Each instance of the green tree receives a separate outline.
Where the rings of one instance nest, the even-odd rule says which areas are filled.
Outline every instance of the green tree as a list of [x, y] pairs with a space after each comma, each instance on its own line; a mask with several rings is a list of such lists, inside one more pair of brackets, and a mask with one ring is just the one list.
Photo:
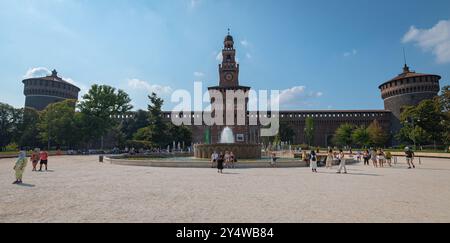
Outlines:
[[41, 118], [38, 125], [40, 138], [41, 138], [43, 142], [53, 145], [60, 146], [66, 146], [70, 147], [76, 145], [80, 138], [80, 134], [75, 124], [75, 109], [74, 109], [76, 101], [74, 100], [66, 100], [61, 102], [50, 104], [41, 114]]
[[445, 146], [447, 151], [450, 145], [450, 86], [444, 86], [439, 97], [439, 101], [441, 105], [442, 114], [443, 118], [441, 122], [443, 131], [442, 136], [442, 142]]
[[280, 126], [279, 132], [281, 140], [284, 142], [288, 142], [293, 143], [294, 135], [295, 134], [294, 131], [291, 126], [287, 123], [281, 123]]
[[367, 127], [361, 126], [359, 127], [358, 127], [353, 131], [351, 136], [352, 138], [353, 143], [361, 147], [368, 147], [370, 144], [370, 135], [366, 128]]
[[305, 121], [305, 130], [304, 128], [306, 142], [308, 143], [308, 146], [311, 146], [314, 140], [314, 119], [311, 117], [307, 117]]
[[400, 135], [400, 137], [405, 137], [401, 134], [409, 133], [417, 127], [421, 128], [425, 132], [429, 135], [429, 141], [435, 144], [443, 139], [443, 135], [445, 131], [445, 121], [446, 117], [443, 112], [444, 104], [441, 103], [439, 99], [431, 99], [429, 100], [425, 100], [420, 103], [416, 106], [405, 107], [401, 115], [401, 120], [404, 125], [403, 130]]
[[192, 132], [190, 129], [183, 125], [179, 126], [176, 126], [171, 123], [168, 125], [168, 129], [170, 136], [171, 139], [176, 142], [185, 142], [183, 143], [187, 146], [191, 145], [192, 141]]
[[384, 147], [387, 143], [389, 140], [389, 136], [379, 123], [377, 120], [374, 120], [369, 126], [367, 129], [368, 132], [370, 137], [370, 144], [374, 146]]
[[9, 105], [4, 103], [0, 103], [0, 149], [5, 148], [5, 146], [17, 140], [18, 130], [19, 132], [19, 126], [21, 119], [22, 115], [20, 110], [13, 107]]
[[352, 144], [352, 137], [353, 129], [354, 129], [353, 125], [346, 123], [345, 123], [341, 125], [336, 131], [333, 138], [333, 142], [335, 145], [342, 146], [351, 146]]
[[147, 141], [151, 143], [153, 147], [157, 147], [162, 148], [168, 145], [171, 141], [170, 135], [167, 124], [163, 120], [162, 107], [164, 103], [163, 99], [159, 98], [155, 93], [152, 93], [149, 97], [150, 103], [148, 106], [149, 120], [149, 124], [147, 127], [139, 129], [134, 136], [134, 140]]
[[92, 140], [103, 136], [115, 126], [119, 125], [117, 117], [126, 115], [133, 107], [130, 103], [131, 101], [128, 94], [122, 90], [117, 90], [111, 86], [103, 85], [93, 85], [89, 91], [83, 97], [83, 101], [77, 106], [83, 114], [80, 121], [85, 125], [84, 130], [86, 132], [87, 140], [91, 139]]
[[133, 116], [134, 117], [124, 120], [124, 121], [121, 126], [121, 129], [124, 134], [126, 139], [129, 140], [133, 139], [133, 135], [141, 128], [147, 127], [149, 124], [149, 115], [147, 111], [142, 110], [138, 110]]
[[40, 121], [40, 113], [36, 110], [32, 108], [25, 108], [21, 110], [22, 114], [22, 118], [19, 124], [19, 130], [17, 134], [17, 138], [18, 138], [16, 142], [22, 147], [26, 147], [32, 149], [38, 147], [43, 147], [43, 145], [39, 138], [39, 132], [38, 125]]

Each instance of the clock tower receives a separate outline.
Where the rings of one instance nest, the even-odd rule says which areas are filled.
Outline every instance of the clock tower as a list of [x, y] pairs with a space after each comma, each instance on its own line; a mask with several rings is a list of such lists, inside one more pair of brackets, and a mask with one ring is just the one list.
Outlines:
[[234, 41], [232, 37], [228, 31], [228, 35], [224, 38], [224, 47], [222, 51], [223, 60], [221, 64], [219, 64], [219, 75], [220, 79], [219, 86], [226, 88], [235, 87], [239, 86], [239, 78], [238, 80], [239, 72], [239, 65], [236, 61], [236, 51], [234, 48]]
[[[233, 132], [235, 143], [240, 144], [245, 144], [257, 142], [257, 136], [251, 136], [258, 132], [256, 125], [252, 129], [249, 125], [248, 111], [249, 93], [250, 87], [239, 85], [239, 65], [236, 61], [236, 51], [234, 47], [234, 41], [228, 29], [228, 33], [224, 40], [224, 46], [222, 52], [223, 59], [221, 64], [219, 64], [219, 85], [217, 86], [209, 87], [210, 94], [220, 92], [223, 100], [222, 113], [224, 123], [228, 123], [228, 119], [234, 120], [234, 124], [224, 124], [211, 126], [205, 136], [208, 136], [210, 142], [214, 144], [219, 142], [221, 139], [221, 133], [226, 128], [230, 128]], [[227, 107], [227, 99], [231, 99], [231, 105]], [[230, 91], [235, 97], [226, 97]], [[211, 98], [211, 104], [217, 102], [215, 98]], [[212, 113], [214, 117], [221, 115], [215, 112]], [[240, 124], [237, 120], [245, 121], [245, 124]], [[240, 93], [245, 96], [239, 98]], [[240, 104], [237, 102], [243, 102]]]

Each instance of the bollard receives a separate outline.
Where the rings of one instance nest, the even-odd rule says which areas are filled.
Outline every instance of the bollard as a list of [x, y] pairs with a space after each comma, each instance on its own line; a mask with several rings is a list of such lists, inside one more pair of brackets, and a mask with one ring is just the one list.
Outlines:
[[99, 158], [99, 162], [102, 163], [103, 163], [104, 156], [102, 155], [100, 155]]

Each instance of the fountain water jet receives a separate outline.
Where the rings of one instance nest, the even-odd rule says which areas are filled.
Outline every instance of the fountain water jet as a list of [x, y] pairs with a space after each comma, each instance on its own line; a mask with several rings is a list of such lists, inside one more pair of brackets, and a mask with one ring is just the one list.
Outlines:
[[198, 144], [194, 146], [194, 153], [196, 158], [200, 158], [207, 159], [211, 158], [212, 152], [225, 153], [226, 151], [233, 152], [238, 160], [241, 159], [261, 159], [261, 145], [257, 144], [235, 143], [234, 135], [232, 129], [227, 126], [221, 133], [219, 143], [215, 144]]
[[221, 135], [220, 144], [234, 144], [235, 142], [233, 131], [228, 127], [227, 127], [222, 131]]

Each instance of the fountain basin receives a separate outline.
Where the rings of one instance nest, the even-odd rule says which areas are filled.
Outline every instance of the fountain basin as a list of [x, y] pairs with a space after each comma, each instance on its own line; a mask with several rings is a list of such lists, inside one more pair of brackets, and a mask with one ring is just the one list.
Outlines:
[[233, 152], [238, 160], [243, 159], [261, 159], [261, 150], [262, 148], [260, 144], [238, 144], [234, 143], [232, 144], [202, 144], [194, 146], [194, 156], [197, 158], [210, 159], [214, 151], [218, 153]]

